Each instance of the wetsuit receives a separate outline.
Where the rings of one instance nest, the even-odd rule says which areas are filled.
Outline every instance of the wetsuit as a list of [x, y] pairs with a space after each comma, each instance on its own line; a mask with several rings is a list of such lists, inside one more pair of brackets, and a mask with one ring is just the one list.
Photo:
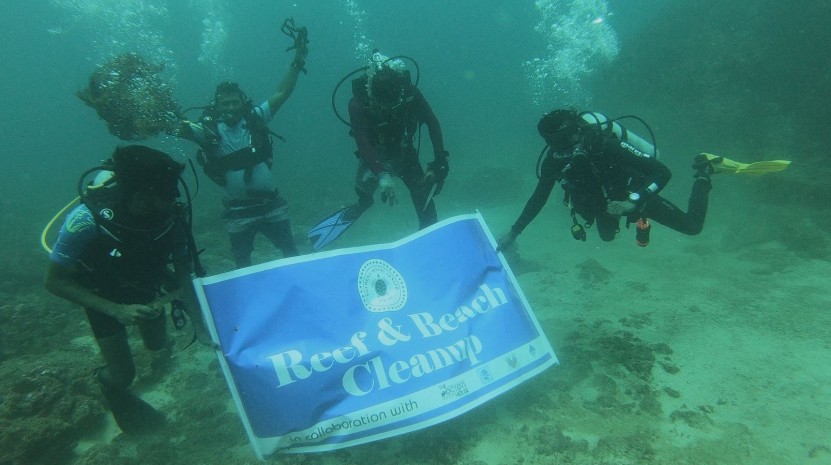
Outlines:
[[566, 203], [590, 225], [596, 223], [600, 237], [605, 241], [611, 241], [619, 230], [620, 217], [607, 213], [608, 202], [630, 200], [630, 194], [635, 193], [640, 197], [635, 210], [625, 215], [629, 221], [636, 221], [640, 217], [645, 217], [685, 234], [695, 235], [701, 232], [708, 207], [708, 197], [711, 186], [709, 178], [697, 178], [693, 186], [686, 213], [658, 194], [666, 185], [672, 176], [670, 170], [655, 158], [647, 157], [615, 137], [609, 137], [589, 148], [580, 143], [571, 154], [559, 154], [549, 150], [540, 168], [540, 180], [520, 216], [511, 228], [516, 236], [536, 217], [549, 198], [555, 183], [559, 182], [564, 190]]
[[437, 219], [435, 206], [432, 201], [424, 208], [432, 185], [422, 182], [425, 174], [420, 162], [417, 148], [413, 144], [417, 130], [424, 123], [427, 127], [435, 154], [445, 153], [442, 131], [438, 120], [423, 94], [415, 87], [411, 87], [412, 93], [409, 100], [391, 112], [384, 118], [371, 109], [366, 96], [353, 96], [349, 104], [349, 111], [352, 130], [351, 134], [356, 141], [359, 164], [356, 176], [355, 188], [359, 198], [358, 205], [362, 213], [374, 203], [373, 194], [378, 186], [378, 175], [383, 172], [400, 177], [408, 189], [419, 220], [419, 229], [435, 223]]

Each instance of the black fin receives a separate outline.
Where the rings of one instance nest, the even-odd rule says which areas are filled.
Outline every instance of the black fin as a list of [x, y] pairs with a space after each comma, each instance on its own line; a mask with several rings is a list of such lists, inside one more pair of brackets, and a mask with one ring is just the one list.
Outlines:
[[152, 433], [162, 428], [166, 422], [165, 416], [127, 389], [114, 389], [102, 385], [101, 390], [108, 403], [117, 424], [125, 434], [143, 435]]

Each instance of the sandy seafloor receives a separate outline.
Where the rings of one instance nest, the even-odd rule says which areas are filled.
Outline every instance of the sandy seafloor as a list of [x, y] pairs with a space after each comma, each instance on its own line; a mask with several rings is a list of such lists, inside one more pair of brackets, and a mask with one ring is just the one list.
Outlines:
[[[831, 465], [831, 229], [827, 118], [831, 80], [827, 58], [829, 2], [722, 1], [668, 2], [615, 2], [609, 22], [621, 31], [620, 56], [592, 76], [593, 98], [578, 107], [616, 116], [638, 114], [652, 125], [673, 179], [662, 193], [684, 209], [692, 180], [689, 161], [701, 150], [748, 162], [785, 158], [795, 161], [788, 171], [754, 178], [716, 174], [706, 226], [699, 236], [687, 237], [656, 224], [648, 248], [636, 247], [633, 230], [623, 230], [615, 242], [603, 243], [592, 228], [585, 243], [570, 238], [571, 221], [558, 187], [540, 215], [519, 238], [508, 259], [561, 364], [456, 419], [399, 437], [329, 453], [277, 455], [268, 463], [321, 465], [376, 464], [480, 465], [626, 464]], [[92, 370], [103, 364], [82, 310], [45, 292], [42, 276], [48, 260], [36, 241], [43, 224], [73, 195], [79, 173], [107, 157], [119, 140], [107, 135], [105, 124], [75, 96], [101, 60], [121, 51], [142, 51], [174, 60], [176, 98], [184, 107], [207, 104], [219, 79], [234, 78], [256, 99], [266, 98], [290, 60], [278, 22], [289, 15], [309, 26], [312, 48], [306, 74], [272, 128], [289, 139], [279, 149], [274, 168], [302, 253], [310, 252], [304, 233], [324, 215], [353, 200], [354, 143], [328, 108], [337, 80], [356, 67], [354, 36], [364, 25], [385, 53], [414, 56], [424, 74], [419, 85], [440, 118], [452, 168], [437, 208], [441, 219], [479, 209], [497, 237], [512, 225], [534, 187], [534, 163], [542, 145], [534, 127], [540, 114], [567, 103], [546, 100], [530, 106], [526, 60], [546, 56], [548, 41], [534, 32], [540, 16], [529, 2], [433, 2], [366, 2], [370, 15], [350, 18], [344, 6], [356, 2], [112, 2], [76, 1], [24, 2], [5, 2], [3, 54], [7, 124], [0, 126], [5, 183], [0, 184], [0, 218], [3, 222], [0, 282], [0, 465], [232, 465], [257, 463], [213, 351], [197, 345], [185, 349], [192, 333], [170, 329], [171, 345], [160, 353], [148, 354], [133, 336], [138, 373], [134, 389], [166, 414], [170, 424], [156, 435], [138, 438], [122, 436], [104, 407]], [[219, 190], [205, 182], [195, 204], [196, 238], [211, 274], [232, 268], [220, 215]], [[414, 231], [415, 219], [409, 204], [390, 209], [377, 203], [336, 245], [345, 247], [394, 241]], [[189, 11], [208, 4], [240, 10], [216, 69], [201, 63], [200, 37], [214, 10]], [[169, 10], [175, 20], [135, 35], [134, 18]], [[260, 237], [254, 257], [257, 262], [275, 259], [274, 250]], [[432, 160], [425, 133], [422, 163]], [[174, 154], [191, 157], [195, 147], [188, 145]], [[172, 144], [154, 140], [147, 143], [170, 151]]]
[[[689, 238], [654, 224], [651, 244], [645, 248], [635, 246], [633, 230], [623, 230], [616, 241], [603, 244], [592, 229], [585, 244], [570, 239], [567, 209], [553, 199], [507, 257], [561, 364], [468, 413], [439, 425], [395, 438], [328, 453], [278, 455], [268, 460], [275, 464], [365, 464], [370, 463], [482, 465], [547, 464], [831, 464], [831, 325], [830, 263], [797, 251], [770, 225], [739, 237], [735, 232], [758, 213], [744, 206], [740, 216], [728, 206], [731, 195], [718, 189], [731, 182], [728, 175], [718, 175], [705, 232]], [[20, 314], [49, 307], [39, 324], [6, 318], [6, 358], [0, 367], [0, 379], [8, 402], [24, 403], [34, 393], [47, 399], [32, 402], [25, 420], [12, 418], [3, 440], [38, 442], [29, 435], [37, 431], [50, 442], [36, 445], [37, 454], [18, 463], [129, 464], [257, 464], [213, 352], [202, 346], [181, 350], [191, 337], [187, 330], [175, 334], [170, 349], [154, 356], [137, 347], [137, 392], [168, 415], [169, 426], [157, 435], [139, 438], [124, 437], [101, 407], [89, 373], [99, 364], [97, 350], [80, 311], [46, 294], [36, 282], [4, 289], [4, 313]], [[375, 207], [340, 240], [342, 247], [389, 240], [413, 227], [410, 206], [391, 211]], [[522, 203], [486, 206], [480, 210], [496, 235], [512, 223]], [[229, 267], [221, 229], [199, 235], [208, 248], [205, 259]], [[37, 338], [52, 325], [61, 326], [60, 334], [20, 353], [8, 350], [15, 337]], [[52, 400], [43, 386], [53, 386], [65, 400], [76, 396], [89, 400], [85, 407], [45, 408]], [[468, 212], [466, 204], [448, 199], [439, 207], [444, 216]], [[269, 244], [260, 241], [254, 256], [261, 261], [274, 257]], [[70, 433], [54, 434], [55, 424], [75, 421]], [[21, 380], [62, 380], [35, 388]], [[299, 234], [306, 228], [304, 216], [294, 222]], [[9, 326], [18, 328], [9, 342]]]

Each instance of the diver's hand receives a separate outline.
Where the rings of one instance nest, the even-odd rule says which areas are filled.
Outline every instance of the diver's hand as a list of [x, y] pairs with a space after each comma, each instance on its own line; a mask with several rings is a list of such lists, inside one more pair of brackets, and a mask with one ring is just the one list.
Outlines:
[[124, 325], [132, 325], [141, 320], [148, 320], [156, 318], [162, 313], [163, 307], [151, 305], [137, 304], [114, 304], [109, 307], [105, 313], [114, 318]]
[[188, 305], [183, 302], [184, 306], [184, 311], [189, 317], [194, 330], [194, 338], [202, 345], [215, 349], [219, 349], [219, 344], [213, 341], [206, 323], [201, 312], [193, 305]]
[[382, 203], [387, 203], [392, 206], [396, 203], [395, 190], [394, 183], [390, 174], [386, 172], [383, 172], [378, 175], [379, 181], [380, 192]]
[[637, 206], [634, 202], [627, 200], [625, 201], [613, 201], [608, 204], [607, 208], [607, 212], [612, 215], [620, 216], [626, 214], [635, 210]]
[[184, 114], [177, 110], [174, 112], [165, 112], [163, 119], [163, 132], [170, 135], [177, 136], [190, 127], [195, 124], [187, 119]]
[[435, 173], [431, 170], [428, 169], [422, 179], [422, 184], [429, 186], [436, 182], [436, 177]]
[[428, 164], [428, 170], [433, 172], [439, 182], [443, 182], [449, 173], [449, 164], [448, 160], [449, 156], [449, 152], [445, 150], [435, 152], [434, 160]]
[[500, 238], [497, 243], [497, 252], [501, 252], [505, 250], [511, 246], [515, 241], [518, 235], [512, 228], [511, 230]]
[[198, 342], [202, 345], [217, 350], [221, 348], [219, 344], [213, 341], [209, 332], [203, 321], [193, 321], [194, 326], [195, 336]]
[[292, 68], [305, 73], [307, 72], [305, 68], [305, 61], [308, 54], [308, 46], [307, 29], [304, 25], [295, 29], [294, 42], [295, 55], [292, 64]]
[[301, 26], [301, 27], [297, 29], [297, 33], [294, 44], [295, 46], [295, 61], [304, 61], [308, 54], [308, 46], [307, 29], [305, 26]]
[[438, 195], [442, 189], [446, 178], [449, 172], [449, 164], [448, 162], [449, 152], [442, 150], [435, 153], [434, 160], [427, 165], [427, 170], [423, 180], [424, 184], [437, 184], [434, 195]]

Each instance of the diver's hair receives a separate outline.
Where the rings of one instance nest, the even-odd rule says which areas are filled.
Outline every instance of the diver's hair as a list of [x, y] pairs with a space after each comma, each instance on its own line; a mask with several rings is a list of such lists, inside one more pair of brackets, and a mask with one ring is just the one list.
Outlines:
[[571, 126], [576, 131], [581, 124], [582, 120], [579, 112], [574, 109], [558, 109], [545, 114], [539, 121], [537, 127], [539, 134], [544, 137], [552, 135]]
[[217, 85], [215, 91], [214, 98], [215, 100], [221, 94], [238, 93], [243, 98], [244, 94], [240, 88], [238, 83], [231, 81], [224, 81]]
[[406, 80], [404, 73], [395, 70], [389, 67], [383, 67], [374, 74], [369, 85], [369, 93], [372, 98], [390, 101], [399, 97], [404, 88]]
[[152, 192], [163, 198], [175, 198], [179, 195], [178, 188], [179, 179], [184, 169], [185, 165], [175, 161], [166, 153], [140, 145], [130, 145], [116, 148], [112, 155], [113, 169], [116, 181], [119, 186], [132, 192]]

